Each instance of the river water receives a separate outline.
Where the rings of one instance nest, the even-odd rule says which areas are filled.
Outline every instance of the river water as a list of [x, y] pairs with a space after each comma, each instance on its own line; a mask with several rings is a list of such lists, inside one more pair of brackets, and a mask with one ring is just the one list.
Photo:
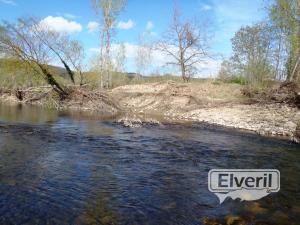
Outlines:
[[[217, 221], [221, 224], [254, 224], [300, 224], [300, 150], [299, 145], [286, 141], [262, 137], [255, 135], [201, 125], [177, 125], [149, 126], [138, 128], [127, 128], [110, 120], [101, 120], [95, 116], [45, 110], [34, 107], [15, 106], [15, 107], [0, 105], [0, 224], [141, 224], [212, 224]], [[277, 193], [273, 193], [259, 200], [250, 202], [228, 199], [220, 205], [216, 196], [208, 191], [207, 184], [208, 171], [214, 168], [229, 168], [278, 169], [281, 173], [281, 190]]]

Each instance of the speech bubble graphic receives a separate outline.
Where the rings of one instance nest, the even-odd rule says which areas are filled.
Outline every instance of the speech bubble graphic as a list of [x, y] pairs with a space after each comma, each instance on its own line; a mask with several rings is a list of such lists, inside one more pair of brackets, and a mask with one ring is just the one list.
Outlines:
[[213, 192], [219, 198], [220, 204], [224, 202], [228, 196], [234, 200], [239, 199], [242, 201], [252, 201], [260, 199], [264, 197], [273, 192], [278, 192], [280, 189], [280, 172], [275, 169], [211, 169], [208, 174], [208, 187], [209, 191]]

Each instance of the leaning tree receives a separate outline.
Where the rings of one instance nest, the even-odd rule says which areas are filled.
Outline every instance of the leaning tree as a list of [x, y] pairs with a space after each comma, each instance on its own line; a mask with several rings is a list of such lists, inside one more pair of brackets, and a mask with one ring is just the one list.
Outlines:
[[70, 46], [70, 39], [68, 38], [66, 33], [59, 33], [46, 26], [41, 24], [36, 18], [28, 18], [26, 19], [19, 19], [17, 23], [2, 22], [0, 33], [0, 50], [5, 56], [19, 60], [23, 62], [31, 69], [44, 77], [48, 84], [52, 86], [55, 91], [63, 98], [67, 96], [68, 94], [64, 87], [55, 79], [53, 72], [51, 70], [49, 65], [54, 62], [61, 62], [74, 84], [74, 73], [71, 66], [69, 66], [70, 62], [70, 58], [68, 58], [66, 54], [67, 50]]

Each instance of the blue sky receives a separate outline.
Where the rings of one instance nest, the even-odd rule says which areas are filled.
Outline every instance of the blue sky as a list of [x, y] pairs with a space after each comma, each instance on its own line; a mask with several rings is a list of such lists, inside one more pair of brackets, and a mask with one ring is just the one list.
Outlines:
[[[34, 0], [0, 0], [0, 20], [15, 21], [18, 17], [29, 16], [34, 16], [39, 18], [45, 22], [50, 23], [60, 31], [68, 32], [75, 38], [82, 42], [86, 50], [87, 59], [91, 57], [95, 49], [99, 47], [98, 33], [95, 30], [97, 24], [95, 22], [96, 18], [89, 0], [52, 0], [48, 1]], [[231, 45], [230, 40], [234, 34], [241, 26], [250, 25], [266, 18], [266, 14], [264, 10], [265, 2], [262, 0], [178, 0], [182, 15], [186, 18], [196, 17], [209, 19], [213, 33], [213, 37], [211, 40], [211, 51], [227, 58], [231, 53]], [[128, 58], [126, 70], [131, 71], [135, 71], [135, 66], [133, 61], [135, 48], [138, 44], [138, 35], [148, 30], [156, 39], [165, 30], [170, 22], [173, 8], [173, 0], [128, 0], [126, 8], [120, 15], [118, 19], [115, 40], [117, 42], [125, 42]], [[216, 72], [220, 63], [220, 59], [214, 59], [202, 67], [201, 75], [207, 76]], [[156, 59], [153, 63], [153, 69], [157, 63], [158, 69], [163, 63]], [[161, 57], [157, 57], [162, 61]]]

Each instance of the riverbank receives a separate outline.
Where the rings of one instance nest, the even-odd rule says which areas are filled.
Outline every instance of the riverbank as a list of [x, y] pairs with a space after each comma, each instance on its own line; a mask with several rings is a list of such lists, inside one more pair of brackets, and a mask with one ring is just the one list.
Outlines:
[[[140, 126], [144, 123], [157, 124], [161, 121], [188, 121], [201, 122], [254, 132], [264, 136], [271, 136], [283, 138], [299, 142], [300, 132], [298, 124], [300, 120], [300, 112], [298, 108], [287, 104], [270, 102], [266, 103], [251, 102], [250, 99], [241, 94], [241, 86], [237, 84], [221, 84], [209, 82], [184, 84], [183, 83], [165, 82], [122, 86], [109, 91], [88, 91], [84, 89], [77, 89], [72, 92], [68, 98], [62, 101], [55, 98], [51, 90], [39, 90], [39, 94], [30, 92], [25, 95], [23, 100], [19, 101], [13, 94], [2, 94], [0, 100], [12, 103], [35, 104], [46, 106], [54, 107], [58, 109], [68, 109], [86, 111], [94, 111], [102, 115], [114, 116], [120, 114], [127, 115], [117, 120], [127, 126]], [[43, 98], [36, 98], [37, 95]]]
[[[117, 88], [112, 91], [113, 95], [122, 106], [125, 109], [134, 111], [136, 113], [145, 114], [161, 115], [174, 121], [179, 120], [201, 122], [254, 132], [264, 136], [270, 136], [283, 138], [299, 142], [299, 131], [297, 132], [297, 125], [300, 120], [300, 112], [298, 108], [287, 104], [277, 103], [265, 103], [252, 102], [241, 94], [241, 86], [236, 84], [222, 84], [220, 85], [211, 83], [195, 84], [177, 84], [173, 82], [167, 82], [165, 83], [157, 83], [141, 85], [136, 85], [124, 86]], [[125, 120], [128, 125], [128, 120]]]

